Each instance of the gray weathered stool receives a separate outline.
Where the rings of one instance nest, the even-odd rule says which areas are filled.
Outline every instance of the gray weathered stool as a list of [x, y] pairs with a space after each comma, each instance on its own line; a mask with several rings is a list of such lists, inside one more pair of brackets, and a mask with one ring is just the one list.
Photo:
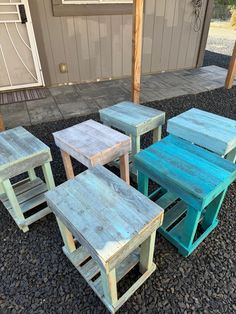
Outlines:
[[[153, 258], [156, 230], [162, 225], [164, 210], [139, 192], [102, 166], [99, 165], [80, 174], [73, 179], [69, 180], [46, 194], [48, 205], [56, 215], [65, 245], [62, 250], [98, 296], [111, 312], [118, 310], [126, 301], [142, 284], [156, 268]], [[141, 276], [118, 300], [117, 294], [117, 283], [138, 263]], [[77, 240], [82, 245], [78, 246]]]
[[[18, 127], [0, 133], [0, 199], [3, 203], [20, 229], [26, 232], [29, 230], [28, 226], [51, 212], [49, 208], [47, 207], [33, 214], [27, 218], [24, 217], [25, 213], [46, 202], [45, 201], [44, 193], [49, 189], [54, 187], [54, 181], [50, 165], [50, 161], [52, 160], [50, 150], [46, 145], [22, 127]], [[12, 185], [10, 179], [23, 173], [28, 172], [29, 177]], [[39, 178], [35, 175], [34, 167], [42, 166], [42, 168], [46, 182], [46, 184]]]
[[60, 148], [68, 180], [69, 179], [74, 177], [74, 173], [70, 156], [71, 156], [89, 168], [99, 164], [104, 165], [120, 157], [120, 170], [122, 179], [129, 183], [129, 166], [128, 157], [131, 147], [131, 141], [129, 137], [102, 124], [92, 120], [86, 121], [68, 128], [57, 132], [53, 134], [56, 145]]
[[200, 146], [205, 148], [221, 156], [225, 157], [232, 162], [236, 162], [236, 121], [214, 114], [194, 108], [193, 108], [173, 118], [168, 121], [167, 130], [169, 133], [189, 141]]
[[[153, 131], [153, 142], [161, 140], [162, 126], [165, 122], [165, 113], [161, 111], [141, 105], [135, 104], [131, 102], [123, 102], [104, 109], [99, 110], [101, 121], [106, 125], [118, 129], [123, 132], [127, 135], [131, 136], [132, 142], [132, 152], [130, 157], [130, 161], [132, 164], [133, 156], [140, 151], [140, 139], [141, 135], [145, 134], [150, 131]], [[136, 175], [136, 171], [134, 169], [131, 164], [130, 169], [132, 173]]]

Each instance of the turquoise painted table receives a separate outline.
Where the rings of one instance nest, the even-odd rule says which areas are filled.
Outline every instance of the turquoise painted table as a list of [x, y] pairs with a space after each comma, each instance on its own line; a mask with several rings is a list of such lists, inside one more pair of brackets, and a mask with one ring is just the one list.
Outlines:
[[[46, 202], [45, 201], [44, 193], [49, 189], [54, 187], [54, 183], [53, 176], [51, 171], [50, 162], [52, 160], [50, 150], [46, 145], [22, 127], [18, 127], [0, 133], [0, 199], [15, 221], [19, 228], [25, 232], [29, 230], [28, 226], [51, 212], [49, 208], [44, 206], [44, 208], [31, 215], [29, 211]], [[28, 171], [28, 177], [25, 179], [14, 184], [11, 183], [10, 179], [23, 173]], [[41, 179], [36, 176], [34, 168], [41, 166], [46, 180], [46, 185]]]
[[221, 156], [225, 157], [232, 162], [236, 162], [236, 121], [217, 115], [208, 112], [193, 108], [169, 120], [167, 126], [167, 130], [169, 133], [189, 141], [200, 146], [205, 148]]
[[[63, 251], [105, 305], [113, 313], [118, 310], [152, 273], [156, 268], [153, 258], [156, 230], [163, 222], [163, 209], [102, 166], [98, 165], [89, 169], [59, 186], [55, 189], [46, 193], [47, 202], [57, 218], [65, 245]], [[117, 284], [136, 264], [139, 264], [140, 275], [130, 288], [120, 297], [117, 293]]]
[[[161, 234], [177, 247], [179, 251], [182, 255], [187, 256], [199, 245], [216, 226], [218, 222], [217, 217], [226, 192], [228, 187], [236, 178], [236, 165], [229, 161], [222, 158], [217, 155], [177, 137], [170, 135], [157, 143], [144, 150], [135, 156], [134, 163], [138, 171], [138, 187], [141, 192], [155, 201], [160, 206], [165, 209], [164, 221], [162, 226], [159, 230]], [[148, 187], [149, 178], [158, 184], [162, 187], [149, 196]]]
[[[99, 111], [101, 121], [106, 125], [118, 129], [123, 132], [127, 135], [131, 136], [132, 146], [132, 151], [130, 157], [130, 162], [132, 164], [133, 156], [140, 151], [140, 137], [148, 132], [153, 131], [153, 142], [161, 140], [162, 126], [165, 122], [165, 113], [161, 111], [148, 107], [132, 103], [133, 102], [122, 102], [117, 104]], [[136, 173], [131, 164], [130, 169], [131, 172], [136, 175]]]

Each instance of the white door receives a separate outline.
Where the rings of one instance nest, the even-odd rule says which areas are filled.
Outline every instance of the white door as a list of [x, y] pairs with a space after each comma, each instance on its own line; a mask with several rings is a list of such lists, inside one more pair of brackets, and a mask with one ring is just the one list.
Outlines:
[[0, 91], [19, 89], [30, 87], [43, 86], [44, 82], [38, 53], [35, 38], [30, 12], [28, 2], [28, 0], [0, 0]]

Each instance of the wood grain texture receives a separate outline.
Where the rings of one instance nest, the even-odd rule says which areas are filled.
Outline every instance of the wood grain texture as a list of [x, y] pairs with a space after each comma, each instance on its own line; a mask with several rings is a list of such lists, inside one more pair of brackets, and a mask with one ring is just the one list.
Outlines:
[[168, 119], [167, 130], [169, 133], [194, 143], [216, 153], [220, 155], [226, 155], [236, 147], [236, 121], [220, 116], [207, 112], [197, 109], [193, 108], [169, 120]]
[[232, 88], [233, 84], [236, 74], [236, 40], [235, 43], [231, 59], [229, 66], [227, 75], [225, 83], [225, 87], [228, 89]]
[[0, 132], [1, 132], [5, 130], [5, 126], [2, 114], [0, 114]]
[[52, 160], [50, 150], [46, 145], [22, 127], [17, 127], [0, 133], [0, 180], [7, 179], [27, 171], [31, 169], [41, 165]]
[[49, 206], [57, 216], [73, 234], [78, 241], [87, 248], [92, 256], [99, 264], [104, 269], [108, 271], [117, 265], [152, 233], [162, 224], [163, 210], [158, 206], [132, 187], [127, 185], [125, 182], [103, 167], [97, 166], [84, 172], [73, 179], [66, 182], [55, 189], [46, 193], [46, 198]]
[[140, 96], [141, 76], [141, 71], [142, 49], [142, 43], [143, 21], [143, 14], [144, 0], [135, 0], [133, 6], [133, 25], [132, 46], [132, 100], [135, 104], [140, 102]]
[[89, 120], [76, 125], [61, 131], [59, 131], [53, 134], [57, 146], [62, 150], [79, 161], [86, 166], [89, 167], [99, 164], [104, 165], [129, 152], [131, 148], [131, 141], [129, 137], [121, 133], [101, 124], [93, 120]]
[[134, 164], [137, 170], [141, 172], [151, 179], [158, 183], [170, 192], [178, 196], [184, 201], [200, 211], [206, 206], [219, 194], [227, 188], [236, 178], [236, 165], [200, 147], [196, 146], [189, 142], [172, 135], [169, 136], [146, 149], [141, 152], [134, 157]]
[[103, 122], [107, 123], [113, 127], [117, 128], [123, 131], [127, 134], [131, 134], [136, 136], [141, 135], [156, 128], [157, 128], [165, 123], [165, 112], [161, 111], [141, 105], [138, 105], [131, 102], [122, 102], [116, 105], [103, 109], [99, 110], [100, 117]]

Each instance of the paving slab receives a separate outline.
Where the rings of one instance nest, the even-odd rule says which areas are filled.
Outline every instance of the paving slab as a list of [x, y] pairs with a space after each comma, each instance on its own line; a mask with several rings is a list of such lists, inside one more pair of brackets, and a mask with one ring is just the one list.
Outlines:
[[44, 99], [32, 101], [28, 101], [26, 102], [30, 118], [31, 124], [33, 125], [48, 121], [54, 121], [58, 120], [63, 119], [62, 115], [53, 97], [51, 96]]
[[23, 125], [31, 125], [30, 117], [28, 112], [26, 103], [24, 102], [19, 102], [21, 103], [17, 103], [2, 105], [0, 107], [0, 112], [2, 113], [4, 121], [6, 127], [11, 128]]

